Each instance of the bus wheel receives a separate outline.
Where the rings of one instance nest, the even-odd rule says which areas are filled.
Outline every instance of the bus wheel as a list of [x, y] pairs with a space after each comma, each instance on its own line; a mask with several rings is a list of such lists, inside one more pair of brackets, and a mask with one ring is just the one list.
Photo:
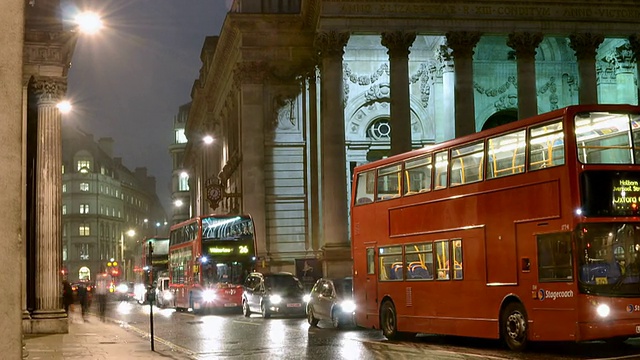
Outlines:
[[307, 319], [310, 326], [315, 327], [318, 325], [319, 320], [314, 316], [312, 307], [309, 306], [307, 309]]
[[395, 307], [391, 301], [385, 301], [382, 305], [380, 312], [381, 326], [382, 332], [385, 337], [391, 340], [400, 339], [400, 334], [397, 329], [397, 320]]
[[265, 319], [272, 317], [268, 309], [264, 303], [262, 304], [261, 305], [261, 309], [262, 317]]
[[527, 325], [527, 317], [526, 312], [522, 304], [517, 302], [513, 302], [506, 307], [501, 315], [501, 321], [500, 325], [501, 331], [501, 337], [507, 346], [512, 350], [517, 351], [521, 351], [525, 349], [527, 345], [527, 334], [528, 330]]
[[243, 301], [242, 311], [244, 316], [246, 317], [250, 317], [251, 313], [251, 311], [250, 309], [247, 301]]

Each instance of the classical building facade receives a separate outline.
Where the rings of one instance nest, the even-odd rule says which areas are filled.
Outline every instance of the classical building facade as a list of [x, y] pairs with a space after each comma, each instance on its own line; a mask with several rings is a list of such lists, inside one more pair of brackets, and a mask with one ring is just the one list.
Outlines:
[[[586, 103], [638, 103], [638, 67], [640, 11], [633, 1], [580, 1], [509, 1], [499, 2], [308, 0], [241, 0], [233, 3], [219, 36], [206, 38], [201, 54], [202, 68], [192, 90], [192, 104], [186, 128], [189, 142], [185, 159], [192, 169], [192, 200], [195, 212], [249, 212], [255, 220], [259, 255], [271, 270], [293, 270], [294, 259], [321, 259], [325, 276], [350, 274], [348, 203], [352, 168], [359, 164], [573, 104]], [[202, 134], [212, 134], [217, 142], [207, 148], [200, 140]], [[208, 196], [207, 189], [223, 188], [223, 197]]]
[[173, 207], [172, 212], [171, 223], [176, 224], [182, 221], [189, 219], [191, 215], [189, 184], [190, 175], [184, 163], [184, 156], [187, 140], [185, 133], [185, 127], [191, 104], [187, 103], [179, 107], [178, 114], [174, 117], [173, 126], [174, 135], [173, 140], [169, 147], [169, 151], [172, 159], [172, 180], [171, 184], [172, 200]]
[[137, 168], [132, 171], [123, 165], [121, 158], [113, 157], [113, 140], [109, 138], [101, 138], [95, 141], [92, 135], [70, 126], [63, 126], [62, 139], [63, 146], [62, 157], [62, 251], [63, 271], [70, 282], [82, 280], [92, 281], [100, 271], [111, 271], [115, 279], [134, 281], [136, 266], [140, 267], [142, 255], [141, 242], [147, 237], [154, 236], [156, 231], [154, 224], [161, 222], [163, 231], [168, 218], [156, 193], [156, 182], [154, 177], [148, 176], [146, 168]]

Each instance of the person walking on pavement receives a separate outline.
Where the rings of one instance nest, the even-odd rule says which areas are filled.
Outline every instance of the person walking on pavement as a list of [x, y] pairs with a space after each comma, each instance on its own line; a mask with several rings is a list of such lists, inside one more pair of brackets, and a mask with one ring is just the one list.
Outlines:
[[83, 320], [84, 321], [86, 321], [86, 315], [88, 308], [89, 300], [88, 298], [89, 296], [87, 288], [85, 284], [81, 284], [78, 286], [77, 295], [81, 308], [81, 312]]
[[95, 287], [95, 293], [98, 298], [98, 310], [100, 318], [104, 322], [105, 318], [107, 298], [111, 284], [111, 276], [104, 271], [97, 275]]
[[63, 303], [65, 312], [69, 317], [69, 311], [70, 307], [73, 303], [73, 291], [71, 286], [67, 280], [63, 280], [62, 285], [64, 286], [62, 287]]

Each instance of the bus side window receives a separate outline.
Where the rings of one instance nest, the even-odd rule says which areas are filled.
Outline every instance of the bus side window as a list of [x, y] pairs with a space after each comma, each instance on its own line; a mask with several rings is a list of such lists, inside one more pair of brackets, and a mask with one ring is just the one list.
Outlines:
[[435, 180], [434, 189], [439, 190], [437, 189], [442, 189], [446, 188], [447, 183], [448, 165], [448, 151], [443, 151], [435, 154]]
[[453, 272], [454, 277], [453, 278], [458, 280], [463, 279], [463, 265], [462, 267], [463, 262], [462, 241], [461, 239], [457, 239], [451, 241], [453, 247], [452, 252], [453, 267], [454, 273]]
[[540, 282], [550, 282], [559, 281], [564, 282], [569, 281], [573, 281], [573, 270], [572, 259], [571, 238], [569, 233], [557, 233], [555, 234], [543, 234], [537, 236], [538, 256], [538, 276]]
[[391, 246], [389, 247], [379, 248], [379, 281], [402, 281], [403, 279], [402, 246]]
[[555, 166], [564, 165], [565, 161], [563, 130], [562, 121], [555, 122], [531, 128], [529, 131], [530, 144], [529, 149], [529, 159], [528, 170], [535, 170]]
[[450, 262], [449, 243], [448, 239], [443, 241], [437, 241], [433, 243], [436, 249], [437, 269], [436, 280], [450, 280]]
[[355, 205], [365, 204], [373, 202], [374, 196], [375, 175], [375, 171], [371, 170], [364, 173], [358, 174], [357, 180], [355, 199]]

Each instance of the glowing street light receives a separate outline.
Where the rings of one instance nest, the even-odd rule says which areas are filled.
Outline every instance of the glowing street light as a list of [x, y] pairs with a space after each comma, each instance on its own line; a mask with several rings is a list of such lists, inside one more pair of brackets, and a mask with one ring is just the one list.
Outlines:
[[181, 207], [183, 205], [183, 201], [179, 199], [178, 199], [174, 201], [174, 206], [179, 207]]
[[133, 229], [131, 229], [127, 231], [127, 235], [131, 237], [135, 236], [136, 235], [136, 231]]

